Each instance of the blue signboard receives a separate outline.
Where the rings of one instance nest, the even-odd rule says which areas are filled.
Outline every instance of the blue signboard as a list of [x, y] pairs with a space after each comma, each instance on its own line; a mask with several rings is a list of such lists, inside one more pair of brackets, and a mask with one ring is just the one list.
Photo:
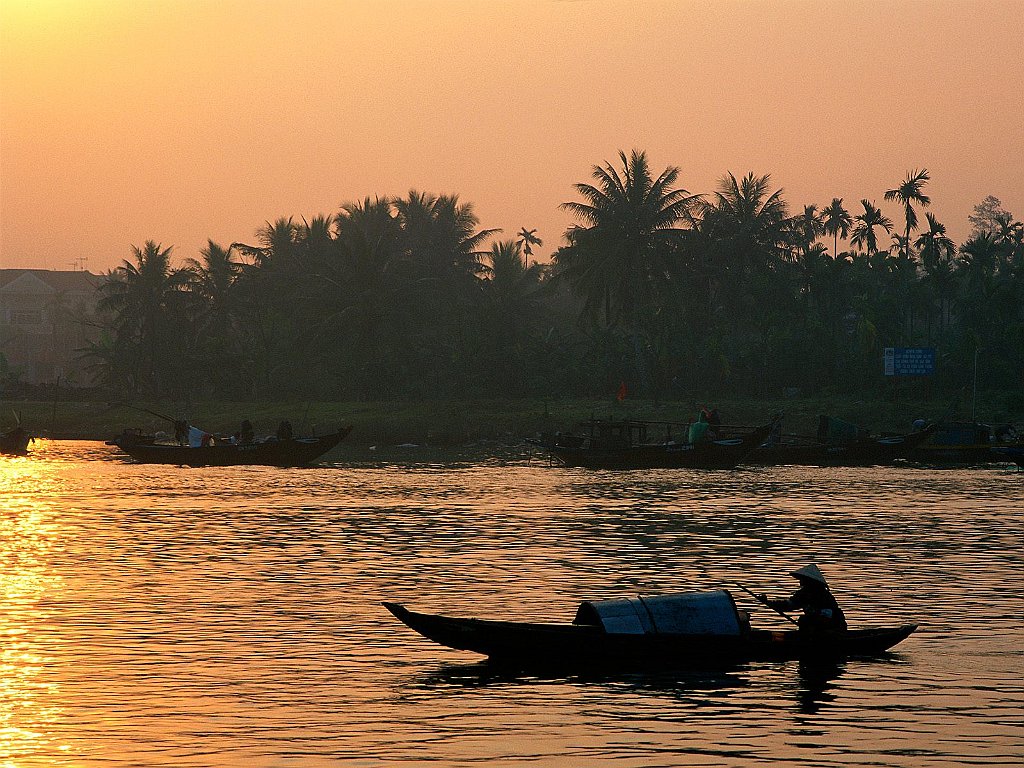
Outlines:
[[924, 376], [933, 375], [935, 371], [935, 348], [884, 348], [884, 375], [889, 376]]

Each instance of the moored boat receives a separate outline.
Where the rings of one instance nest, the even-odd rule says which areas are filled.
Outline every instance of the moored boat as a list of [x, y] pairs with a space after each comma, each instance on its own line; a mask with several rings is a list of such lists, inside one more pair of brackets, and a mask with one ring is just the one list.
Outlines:
[[0, 454], [15, 455], [27, 455], [29, 444], [33, 438], [20, 424], [5, 433], [0, 434]]
[[185, 445], [155, 442], [148, 439], [120, 438], [110, 442], [139, 463], [169, 464], [195, 467], [244, 465], [299, 466], [309, 464], [335, 447], [348, 435], [353, 427], [349, 426], [333, 433], [321, 436], [281, 438], [274, 437], [243, 443], [218, 442], [200, 447], [192, 447]]
[[[526, 441], [541, 448], [563, 465], [591, 469], [642, 469], [665, 468], [729, 469], [737, 466], [768, 437], [773, 425], [768, 424], [751, 429], [744, 434], [724, 439], [711, 439], [693, 443], [680, 436], [677, 440], [671, 436], [672, 427], [685, 429], [687, 425], [670, 422], [657, 422], [633, 420], [605, 421], [593, 419], [583, 423], [581, 432], [545, 434]], [[666, 435], [660, 442], [649, 439], [650, 432], [665, 429]]]
[[750, 628], [745, 612], [738, 611], [728, 590], [715, 591], [581, 603], [573, 623], [531, 623], [455, 617], [415, 612], [395, 602], [382, 603], [394, 616], [422, 636], [447, 647], [478, 653], [498, 662], [530, 666], [628, 666], [668, 665], [686, 667], [761, 660], [874, 656], [884, 653], [914, 632], [916, 625], [855, 629], [826, 634]]
[[1014, 431], [1007, 425], [994, 430], [990, 425], [977, 422], [951, 421], [941, 423], [927, 440], [916, 446], [909, 456], [911, 460], [922, 464], [935, 465], [977, 465], [1008, 460], [1000, 449], [1009, 448], [1009, 455], [1024, 444], [1014, 439]]
[[906, 434], [875, 436], [869, 435], [857, 436], [845, 441], [825, 442], [810, 439], [767, 442], [750, 453], [744, 460], [745, 464], [770, 465], [864, 466], [882, 465], [909, 458], [918, 446], [928, 439], [935, 429], [935, 425], [928, 425], [923, 429]]
[[1003, 445], [991, 447], [991, 451], [998, 461], [1006, 461], [1017, 464], [1020, 467], [1024, 467], [1024, 444], [1019, 444], [1015, 445]]

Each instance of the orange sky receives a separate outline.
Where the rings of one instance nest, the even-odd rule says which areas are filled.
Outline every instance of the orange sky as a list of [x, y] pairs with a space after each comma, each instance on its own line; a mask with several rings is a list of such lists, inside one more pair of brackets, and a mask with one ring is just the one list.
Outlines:
[[343, 201], [416, 189], [456, 194], [474, 205], [484, 227], [538, 228], [547, 256], [572, 220], [558, 209], [595, 163], [615, 159], [618, 149], [645, 148], [655, 168], [679, 165], [681, 185], [692, 192], [711, 192], [724, 172], [770, 174], [793, 208], [842, 197], [853, 214], [866, 196], [898, 222], [901, 211], [881, 198], [913, 168], [929, 168], [932, 209], [959, 243], [968, 233], [967, 215], [984, 196], [995, 195], [1019, 219], [1024, 218], [1024, 56], [1024, 1], [680, 2], [597, 0], [216, 0], [0, 0], [0, 267], [68, 268], [80, 256], [92, 272], [114, 267], [147, 239], [174, 246], [178, 260], [196, 256], [209, 237], [222, 244], [249, 239], [265, 220], [333, 213]]

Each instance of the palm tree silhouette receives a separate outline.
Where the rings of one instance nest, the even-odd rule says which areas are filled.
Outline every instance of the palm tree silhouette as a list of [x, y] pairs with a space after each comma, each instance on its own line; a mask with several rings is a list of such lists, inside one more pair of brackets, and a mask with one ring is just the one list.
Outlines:
[[854, 218], [855, 222], [852, 231], [851, 244], [858, 248], [864, 246], [869, 256], [878, 251], [877, 238], [874, 231], [874, 227], [881, 227], [887, 233], [891, 234], [893, 224], [889, 218], [883, 215], [881, 211], [865, 198], [860, 201], [865, 211]]
[[833, 198], [831, 204], [823, 210], [824, 226], [826, 232], [834, 235], [834, 247], [833, 256], [838, 258], [838, 239], [840, 235], [845, 239], [847, 238], [852, 220], [850, 213], [843, 208], [843, 198]]
[[924, 207], [930, 205], [930, 198], [922, 193], [923, 186], [931, 179], [926, 168], [919, 171], [908, 172], [905, 181], [895, 188], [885, 192], [884, 196], [885, 200], [895, 200], [904, 206], [906, 225], [903, 243], [905, 250], [904, 254], [905, 258], [909, 258], [910, 232], [918, 227], [918, 216], [912, 205], [916, 203]]
[[533, 254], [532, 245], [539, 246], [543, 244], [542, 240], [535, 235], [536, 229], [527, 230], [524, 226], [518, 234], [517, 241], [525, 257], [525, 264], [529, 268], [529, 256]]
[[621, 172], [608, 163], [591, 168], [595, 184], [579, 183], [574, 186], [585, 202], [565, 202], [559, 207], [572, 213], [587, 226], [573, 226], [565, 233], [570, 245], [561, 249], [557, 258], [560, 276], [585, 298], [585, 310], [595, 315], [603, 313], [606, 326], [620, 324], [631, 325], [656, 288], [655, 283], [667, 273], [667, 244], [681, 233], [675, 226], [683, 219], [698, 196], [674, 187], [680, 172], [677, 167], [669, 166], [656, 178], [652, 177], [646, 154], [634, 149], [629, 157], [620, 150]]

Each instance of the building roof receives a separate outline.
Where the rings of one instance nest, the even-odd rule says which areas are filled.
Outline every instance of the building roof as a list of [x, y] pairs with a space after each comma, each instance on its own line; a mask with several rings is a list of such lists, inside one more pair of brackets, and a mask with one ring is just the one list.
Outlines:
[[94, 292], [104, 277], [85, 271], [61, 271], [38, 269], [0, 269], [0, 290], [3, 290], [16, 281], [27, 276], [34, 278], [40, 281], [57, 293], [78, 292]]

